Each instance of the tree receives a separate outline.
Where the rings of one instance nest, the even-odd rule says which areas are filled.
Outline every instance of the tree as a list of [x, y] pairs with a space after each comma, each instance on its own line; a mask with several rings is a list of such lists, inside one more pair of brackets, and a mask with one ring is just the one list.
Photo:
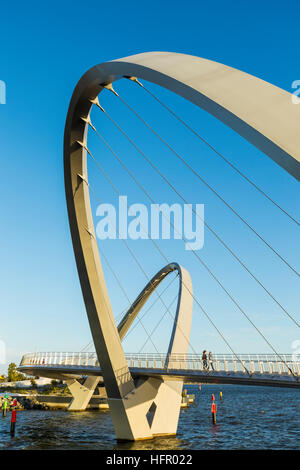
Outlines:
[[34, 378], [31, 378], [30, 380], [32, 388], [37, 388], [37, 384]]
[[7, 378], [8, 382], [12, 382], [25, 380], [26, 378], [26, 376], [24, 374], [20, 373], [17, 371], [17, 367], [15, 363], [10, 363], [8, 367], [8, 373]]

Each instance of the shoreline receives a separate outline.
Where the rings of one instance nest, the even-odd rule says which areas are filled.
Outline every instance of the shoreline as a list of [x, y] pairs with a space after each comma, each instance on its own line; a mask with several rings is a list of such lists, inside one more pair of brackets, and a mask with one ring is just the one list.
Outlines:
[[[38, 394], [25, 394], [13, 393], [8, 395], [8, 406], [7, 411], [9, 411], [13, 408], [11, 407], [13, 399], [17, 399], [18, 403], [16, 408], [18, 411], [29, 410], [66, 410], [73, 398], [72, 396], [61, 395], [55, 394], [50, 395]], [[91, 398], [90, 402], [87, 406], [86, 410], [108, 410], [109, 408], [108, 404], [105, 398], [99, 396], [95, 396]], [[3, 400], [0, 398], [1, 409]]]

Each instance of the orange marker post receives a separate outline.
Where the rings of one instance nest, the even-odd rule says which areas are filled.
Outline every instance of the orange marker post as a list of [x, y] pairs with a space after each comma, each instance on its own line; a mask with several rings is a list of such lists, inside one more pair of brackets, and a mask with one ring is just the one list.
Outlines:
[[11, 417], [11, 424], [10, 433], [12, 437], [15, 435], [15, 431], [16, 421], [17, 412], [15, 408], [17, 405], [17, 401], [15, 398], [13, 402], [13, 407]]
[[213, 400], [211, 407], [212, 417], [212, 422], [215, 426], [216, 422], [216, 418], [217, 406]]

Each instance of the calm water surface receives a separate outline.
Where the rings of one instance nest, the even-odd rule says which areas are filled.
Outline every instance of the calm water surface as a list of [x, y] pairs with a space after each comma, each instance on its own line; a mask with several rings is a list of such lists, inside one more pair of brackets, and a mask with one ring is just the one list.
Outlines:
[[[186, 385], [187, 390], [196, 395], [194, 404], [187, 409], [181, 410], [177, 436], [170, 438], [159, 438], [149, 441], [143, 441], [134, 443], [118, 444], [115, 439], [109, 411], [92, 411], [77, 413], [71, 413], [64, 411], [26, 411], [18, 412], [16, 434], [14, 438], [9, 435], [10, 421], [10, 412], [6, 418], [0, 417], [0, 449], [129, 449], [195, 449], [299, 449], [300, 427], [299, 405], [300, 390], [259, 387], [202, 385], [202, 390], [198, 391], [198, 385]], [[211, 424], [211, 414], [210, 410], [212, 393], [214, 393], [218, 407], [216, 427]], [[223, 390], [223, 403], [219, 399], [219, 391]]]

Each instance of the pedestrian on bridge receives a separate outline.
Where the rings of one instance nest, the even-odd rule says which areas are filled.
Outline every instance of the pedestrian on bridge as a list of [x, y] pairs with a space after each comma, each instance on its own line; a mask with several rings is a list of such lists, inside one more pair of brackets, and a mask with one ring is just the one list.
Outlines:
[[202, 354], [203, 369], [208, 370], [207, 355], [207, 353], [205, 349]]
[[209, 362], [209, 366], [213, 369], [211, 370], [214, 370], [213, 362], [213, 358], [212, 353], [210, 350], [208, 357]]

